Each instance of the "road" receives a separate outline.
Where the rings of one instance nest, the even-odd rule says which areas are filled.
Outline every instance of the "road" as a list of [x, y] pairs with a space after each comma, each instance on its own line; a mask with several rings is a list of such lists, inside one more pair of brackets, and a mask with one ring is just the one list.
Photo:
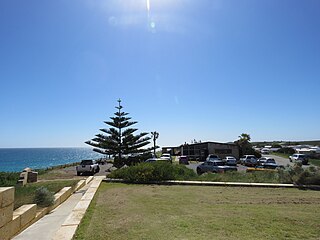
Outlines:
[[286, 158], [270, 154], [271, 155], [263, 155], [263, 157], [269, 157], [274, 158], [274, 159], [278, 165], [288, 166], [287, 165], [293, 166], [295, 164], [291, 162], [290, 163], [289, 158]]
[[[71, 167], [62, 168], [64, 169], [59, 169], [55, 170], [56, 172], [61, 171], [59, 172], [63, 172], [63, 176], [66, 178], [68, 176], [70, 176], [70, 178], [82, 178], [82, 176], [77, 176], [76, 167], [77, 166], [69, 166]], [[112, 164], [107, 163], [103, 165], [99, 164], [100, 170], [99, 172], [94, 174], [94, 176], [106, 176], [107, 172], [105, 171], [111, 167], [112, 167]]]
[[[290, 162], [288, 158], [284, 158], [279, 156], [273, 155], [269, 154], [271, 155], [262, 155], [262, 157], [267, 157], [274, 158], [274, 159], [278, 165], [288, 166], [287, 165], [293, 166], [294, 164], [291, 162]], [[197, 166], [201, 164], [203, 162], [198, 162], [200, 163], [192, 163], [188, 165], [186, 165], [188, 168], [193, 169], [196, 173], [196, 170]], [[238, 164], [237, 167], [239, 172], [244, 171], [248, 168], [242, 165]]]

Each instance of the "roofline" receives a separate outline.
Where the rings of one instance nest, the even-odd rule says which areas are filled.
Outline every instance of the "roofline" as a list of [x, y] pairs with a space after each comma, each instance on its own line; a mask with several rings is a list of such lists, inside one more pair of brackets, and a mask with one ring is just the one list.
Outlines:
[[[202, 142], [189, 144], [187, 143], [188, 146], [190, 146], [202, 144], [210, 144], [208, 143], [223, 145], [238, 146], [234, 143], [222, 143], [216, 142], [209, 141], [205, 142]], [[186, 144], [181, 144], [181, 145], [173, 147], [174, 146], [168, 147], [161, 147], [164, 148], [175, 148], [182, 147]]]

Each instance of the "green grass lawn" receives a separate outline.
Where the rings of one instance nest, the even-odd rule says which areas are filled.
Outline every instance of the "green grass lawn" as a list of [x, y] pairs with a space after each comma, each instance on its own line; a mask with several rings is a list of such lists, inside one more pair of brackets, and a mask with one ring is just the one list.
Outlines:
[[320, 192], [314, 191], [304, 191], [296, 189], [256, 188], [235, 187], [177, 186], [134, 185], [102, 183], [76, 233], [75, 239], [98, 239], [163, 239], [167, 240], [172, 239], [320, 239]]
[[309, 159], [309, 163], [314, 164], [312, 165], [319, 166], [320, 168], [320, 160], [318, 159]]
[[59, 180], [55, 181], [42, 182], [34, 183], [30, 183], [24, 186], [15, 186], [15, 196], [14, 207], [15, 209], [25, 204], [30, 204], [34, 203], [34, 198], [36, 189], [42, 186], [46, 187], [48, 190], [55, 193], [62, 189], [63, 187], [76, 185], [75, 184], [79, 181], [75, 180]]

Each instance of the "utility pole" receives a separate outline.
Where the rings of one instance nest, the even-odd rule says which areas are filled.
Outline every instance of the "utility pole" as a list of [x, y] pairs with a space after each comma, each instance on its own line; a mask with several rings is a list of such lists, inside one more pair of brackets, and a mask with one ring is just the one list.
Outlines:
[[154, 150], [154, 157], [156, 157], [156, 140], [159, 136], [159, 133], [155, 131], [153, 132], [151, 132], [152, 138], [153, 136]]
[[119, 161], [123, 161], [121, 160], [122, 158], [122, 136], [120, 123], [122, 105], [121, 107], [121, 100], [119, 97], [118, 102], [119, 103], [118, 107], [116, 107], [118, 110], [118, 115], [119, 119], [118, 126], [119, 133], [118, 138], [119, 136], [119, 142], [118, 153]]

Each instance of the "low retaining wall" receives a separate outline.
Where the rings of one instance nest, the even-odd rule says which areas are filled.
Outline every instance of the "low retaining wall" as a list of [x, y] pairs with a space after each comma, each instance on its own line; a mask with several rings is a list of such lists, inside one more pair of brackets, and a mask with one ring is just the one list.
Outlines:
[[140, 184], [147, 184], [168, 185], [185, 185], [206, 186], [226, 186], [233, 187], [231, 186], [240, 187], [256, 187], [277, 188], [292, 188], [305, 189], [316, 190], [320, 190], [320, 186], [316, 185], [305, 185], [287, 184], [265, 183], [254, 183], [232, 182], [221, 182], [199, 181], [181, 181], [177, 180], [157, 181], [152, 181], [144, 183], [134, 183], [130, 182], [120, 179], [113, 179], [107, 178], [102, 181], [108, 182], [119, 183]]
[[[75, 232], [83, 217], [93, 198], [104, 176], [102, 177], [98, 176], [100, 177], [95, 177], [95, 178], [85, 193], [75, 207], [72, 212], [67, 218], [64, 222], [61, 227], [55, 234], [53, 238], [53, 240], [69, 240], [73, 239]], [[92, 178], [88, 178], [90, 182], [93, 178], [92, 176]]]
[[66, 187], [62, 188], [59, 192], [54, 195], [54, 203], [52, 206], [44, 208], [38, 211], [37, 210], [37, 204], [30, 204], [24, 205], [14, 211], [14, 187], [0, 187], [0, 240], [6, 240], [10, 239], [25, 229], [64, 202], [72, 193], [78, 190], [90, 182], [93, 178], [92, 177], [85, 180], [81, 180], [73, 187]]
[[191, 185], [198, 186], [218, 186], [239, 187], [255, 187], [276, 188], [296, 188], [306, 190], [315, 190], [320, 191], [320, 185], [306, 185], [288, 184], [266, 183], [254, 183], [232, 182], [221, 182], [199, 181], [183, 181], [177, 180], [157, 181], [153, 181], [142, 183], [134, 183], [126, 181], [122, 179], [115, 179], [107, 178], [102, 181], [108, 182], [117, 183], [140, 184], [147, 184], [168, 185], [188, 185], [193, 186]]

